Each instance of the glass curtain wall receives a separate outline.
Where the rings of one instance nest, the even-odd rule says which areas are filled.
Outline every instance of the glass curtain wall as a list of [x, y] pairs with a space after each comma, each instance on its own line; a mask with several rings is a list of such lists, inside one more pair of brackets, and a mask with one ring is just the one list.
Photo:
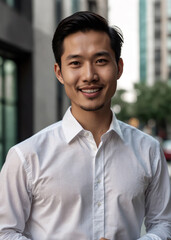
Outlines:
[[140, 81], [142, 82], [146, 82], [147, 74], [147, 67], [146, 62], [147, 64], [146, 53], [146, 36], [147, 32], [146, 31], [146, 0], [140, 0], [139, 3], [139, 24], [140, 46]]
[[14, 8], [18, 10], [20, 9], [20, 0], [0, 0], [0, 1], [5, 3], [10, 7]]
[[73, 0], [72, 3], [72, 11], [73, 13], [79, 10], [80, 9], [80, 5], [79, 0]]
[[18, 102], [17, 95], [17, 66], [14, 60], [6, 59], [0, 56], [0, 169], [5, 161], [5, 157], [10, 147], [17, 143], [17, 138], [17, 107], [17, 100]]

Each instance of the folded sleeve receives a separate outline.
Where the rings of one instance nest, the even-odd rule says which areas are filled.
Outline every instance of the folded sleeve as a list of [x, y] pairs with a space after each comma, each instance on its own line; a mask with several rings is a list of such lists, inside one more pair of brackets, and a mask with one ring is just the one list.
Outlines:
[[145, 210], [145, 223], [147, 234], [140, 238], [142, 240], [171, 240], [171, 194], [170, 181], [169, 177], [167, 164], [163, 153], [158, 142], [156, 142], [155, 147], [150, 156], [151, 159], [152, 179], [146, 191]]
[[23, 240], [28, 239], [23, 234], [25, 227], [25, 225], [28, 219], [30, 214], [31, 204], [31, 174], [28, 167], [26, 162], [23, 161], [17, 152], [16, 148], [12, 148], [9, 152], [5, 163], [1, 171], [0, 176], [0, 239], [3, 240], [7, 239], [14, 240]]

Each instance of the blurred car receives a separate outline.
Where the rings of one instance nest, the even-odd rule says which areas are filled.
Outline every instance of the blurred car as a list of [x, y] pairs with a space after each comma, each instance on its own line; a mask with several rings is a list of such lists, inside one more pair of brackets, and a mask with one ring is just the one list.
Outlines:
[[165, 140], [162, 145], [162, 146], [164, 153], [165, 156], [167, 161], [171, 161], [171, 140]]

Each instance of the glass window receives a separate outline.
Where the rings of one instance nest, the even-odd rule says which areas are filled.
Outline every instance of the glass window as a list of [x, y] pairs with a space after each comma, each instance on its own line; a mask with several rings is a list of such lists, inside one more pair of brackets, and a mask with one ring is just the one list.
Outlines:
[[168, 21], [167, 24], [168, 33], [171, 34], [171, 21]]
[[96, 1], [92, 0], [88, 0], [88, 9], [89, 11], [96, 12], [97, 10], [97, 6]]
[[5, 145], [5, 153], [7, 153], [7, 152], [11, 146], [15, 145], [17, 138], [17, 115], [16, 110], [17, 110], [15, 106], [11, 105], [7, 105], [5, 106], [5, 110], [4, 112], [6, 121], [5, 124], [4, 139], [6, 144]]
[[167, 0], [167, 8], [168, 16], [171, 17], [171, 1], [169, 0]]
[[19, 9], [20, 7], [20, 0], [0, 0], [1, 1], [5, 3], [9, 6], [13, 8]]
[[57, 23], [61, 21], [60, 20], [62, 19], [62, 4], [61, 0], [56, 0], [56, 15]]
[[3, 60], [0, 56], [0, 102], [2, 99], [2, 68]]
[[168, 58], [168, 66], [171, 67], [171, 55], [169, 55]]
[[6, 0], [6, 2], [9, 6], [14, 7], [15, 5], [15, 0]]
[[4, 69], [5, 85], [5, 99], [8, 103], [12, 103], [16, 101], [17, 96], [16, 95], [16, 65], [13, 61], [9, 60], [6, 60], [4, 64]]
[[72, 12], [74, 12], [78, 11], [80, 7], [79, 6], [79, 0], [72, 0]]
[[17, 106], [17, 66], [15, 62], [15, 61], [7, 59], [0, 57], [0, 90], [1, 88], [0, 95], [0, 167], [2, 166], [5, 159], [6, 154], [10, 147], [17, 143], [17, 138]]
[[169, 37], [167, 41], [167, 44], [168, 50], [171, 50], [171, 38]]
[[2, 92], [3, 94], [2, 81], [2, 70], [3, 64], [3, 60], [0, 56], [0, 169], [2, 164], [3, 150], [3, 146], [2, 148], [3, 144], [3, 110], [2, 112], [3, 99]]
[[140, 44], [140, 80], [141, 82], [145, 82], [147, 77], [147, 59], [146, 61], [147, 55], [147, 39], [146, 18], [146, 1], [142, 0], [140, 0], [139, 3], [139, 8], [140, 12], [139, 17], [139, 26]]

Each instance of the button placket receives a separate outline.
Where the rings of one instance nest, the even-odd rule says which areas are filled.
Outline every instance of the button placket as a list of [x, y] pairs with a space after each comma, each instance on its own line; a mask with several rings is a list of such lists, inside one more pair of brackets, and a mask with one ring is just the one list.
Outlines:
[[101, 151], [101, 148], [99, 148], [95, 158], [94, 181], [94, 239], [100, 239], [101, 236], [104, 236], [104, 192], [103, 167], [104, 169], [103, 162], [103, 155]]
[[97, 148], [96, 142], [95, 141], [91, 132], [87, 131], [86, 132], [85, 130], [84, 135], [87, 140], [88, 144], [95, 154], [94, 155], [96, 154], [98, 149]]

